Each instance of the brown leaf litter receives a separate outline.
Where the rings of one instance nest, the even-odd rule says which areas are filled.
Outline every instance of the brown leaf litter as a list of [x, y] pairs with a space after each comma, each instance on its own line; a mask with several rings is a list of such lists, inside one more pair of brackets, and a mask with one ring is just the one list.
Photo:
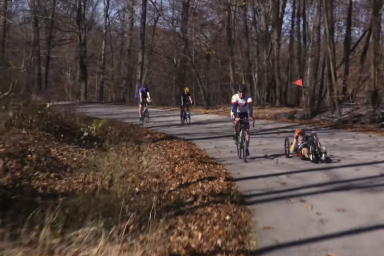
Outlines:
[[73, 251], [85, 253], [94, 250], [102, 241], [112, 256], [112, 251], [117, 248], [119, 253], [136, 251], [146, 255], [159, 255], [204, 253], [211, 256], [223, 252], [227, 255], [236, 254], [250, 250], [251, 211], [242, 204], [238, 188], [230, 179], [229, 172], [193, 144], [133, 125], [110, 121], [82, 117], [74, 113], [60, 114], [40, 109], [7, 123], [0, 136], [0, 197], [2, 208], [2, 230], [8, 230], [1, 241], [6, 241], [19, 248], [32, 250], [43, 249], [45, 255], [73, 255]]

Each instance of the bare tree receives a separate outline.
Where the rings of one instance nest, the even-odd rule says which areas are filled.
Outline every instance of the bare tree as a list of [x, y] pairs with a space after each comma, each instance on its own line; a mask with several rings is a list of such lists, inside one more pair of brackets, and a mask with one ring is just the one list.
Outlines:
[[6, 60], [6, 50], [7, 32], [7, 28], [8, 10], [8, 0], [3, 0], [2, 9], [2, 32], [0, 44], [1, 50], [1, 55], [0, 57], [2, 62], [5, 62]]
[[99, 96], [98, 100], [103, 102], [104, 98], [104, 90], [106, 67], [106, 54], [107, 34], [108, 24], [109, 14], [109, 10], [110, 0], [104, 0], [104, 26], [103, 30], [102, 39], [100, 62], [100, 69], [101, 75], [99, 87]]
[[87, 0], [76, 0], [76, 22], [77, 30], [78, 44], [77, 63], [78, 67], [77, 74], [77, 80], [80, 85], [81, 99], [82, 101], [86, 101], [88, 97], [88, 77], [87, 54], [87, 31], [86, 16]]
[[147, 7], [147, 0], [142, 0], [141, 12], [140, 39], [140, 49], [137, 68], [137, 72], [136, 85], [135, 95], [138, 95], [139, 85], [143, 83], [144, 67], [145, 55], [145, 51], [146, 31], [146, 27]]
[[45, 62], [45, 66], [44, 71], [45, 69], [44, 78], [44, 89], [46, 90], [48, 89], [49, 81], [49, 76], [50, 64], [52, 48], [52, 44], [54, 36], [53, 34], [54, 32], [54, 24], [55, 16], [56, 4], [56, 0], [52, 0], [52, 7], [51, 12], [49, 18], [48, 17], [48, 10], [47, 6], [45, 7], [46, 13], [44, 20], [45, 24], [45, 29], [46, 47]]
[[381, 58], [382, 50], [380, 46], [381, 21], [381, 11], [383, 7], [383, 0], [373, 0], [372, 25], [372, 53], [371, 76], [372, 89], [371, 96], [371, 103], [374, 109], [374, 110], [378, 109], [380, 102], [379, 90], [380, 78], [379, 73]]

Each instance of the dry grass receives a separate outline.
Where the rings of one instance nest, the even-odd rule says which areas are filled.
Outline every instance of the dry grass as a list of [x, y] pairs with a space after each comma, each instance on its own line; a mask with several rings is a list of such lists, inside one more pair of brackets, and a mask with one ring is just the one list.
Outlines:
[[88, 118], [66, 111], [60, 114], [38, 107], [25, 114], [7, 121], [0, 135], [0, 192], [1, 214], [0, 251], [2, 255], [156, 255], [204, 253], [214, 255], [223, 251], [231, 252], [250, 250], [251, 211], [241, 204], [241, 197], [236, 186], [231, 182], [227, 171], [193, 144], [135, 126], [111, 121]]

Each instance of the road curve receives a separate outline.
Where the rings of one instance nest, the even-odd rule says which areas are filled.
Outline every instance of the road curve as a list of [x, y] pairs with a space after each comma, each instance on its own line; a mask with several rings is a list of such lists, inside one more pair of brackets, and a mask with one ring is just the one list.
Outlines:
[[[332, 253], [338, 256], [353, 256], [380, 255], [384, 250], [384, 138], [379, 136], [320, 128], [316, 130], [323, 145], [327, 147], [330, 159], [328, 163], [315, 164], [295, 158], [285, 159], [283, 147], [284, 137], [292, 134], [297, 125], [269, 121], [257, 120], [252, 132], [250, 149], [251, 157], [247, 164], [237, 158], [234, 142], [231, 138], [232, 130], [229, 117], [201, 114], [192, 114], [192, 125], [180, 125], [178, 112], [150, 109], [150, 123], [146, 127], [193, 142], [224, 165], [239, 186], [246, 199], [247, 204], [255, 211], [257, 241], [258, 247], [257, 255], [290, 256], [325, 256]], [[102, 118], [115, 119], [125, 122], [138, 123], [138, 107], [129, 107], [122, 105], [87, 104], [79, 106], [80, 111], [90, 116]]]

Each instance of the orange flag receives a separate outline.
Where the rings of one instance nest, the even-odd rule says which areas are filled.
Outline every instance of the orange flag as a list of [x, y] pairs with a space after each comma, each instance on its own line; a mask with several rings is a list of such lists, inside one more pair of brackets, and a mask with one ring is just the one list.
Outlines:
[[301, 87], [303, 87], [302, 79], [300, 79], [298, 80], [293, 82], [293, 84], [297, 85]]

